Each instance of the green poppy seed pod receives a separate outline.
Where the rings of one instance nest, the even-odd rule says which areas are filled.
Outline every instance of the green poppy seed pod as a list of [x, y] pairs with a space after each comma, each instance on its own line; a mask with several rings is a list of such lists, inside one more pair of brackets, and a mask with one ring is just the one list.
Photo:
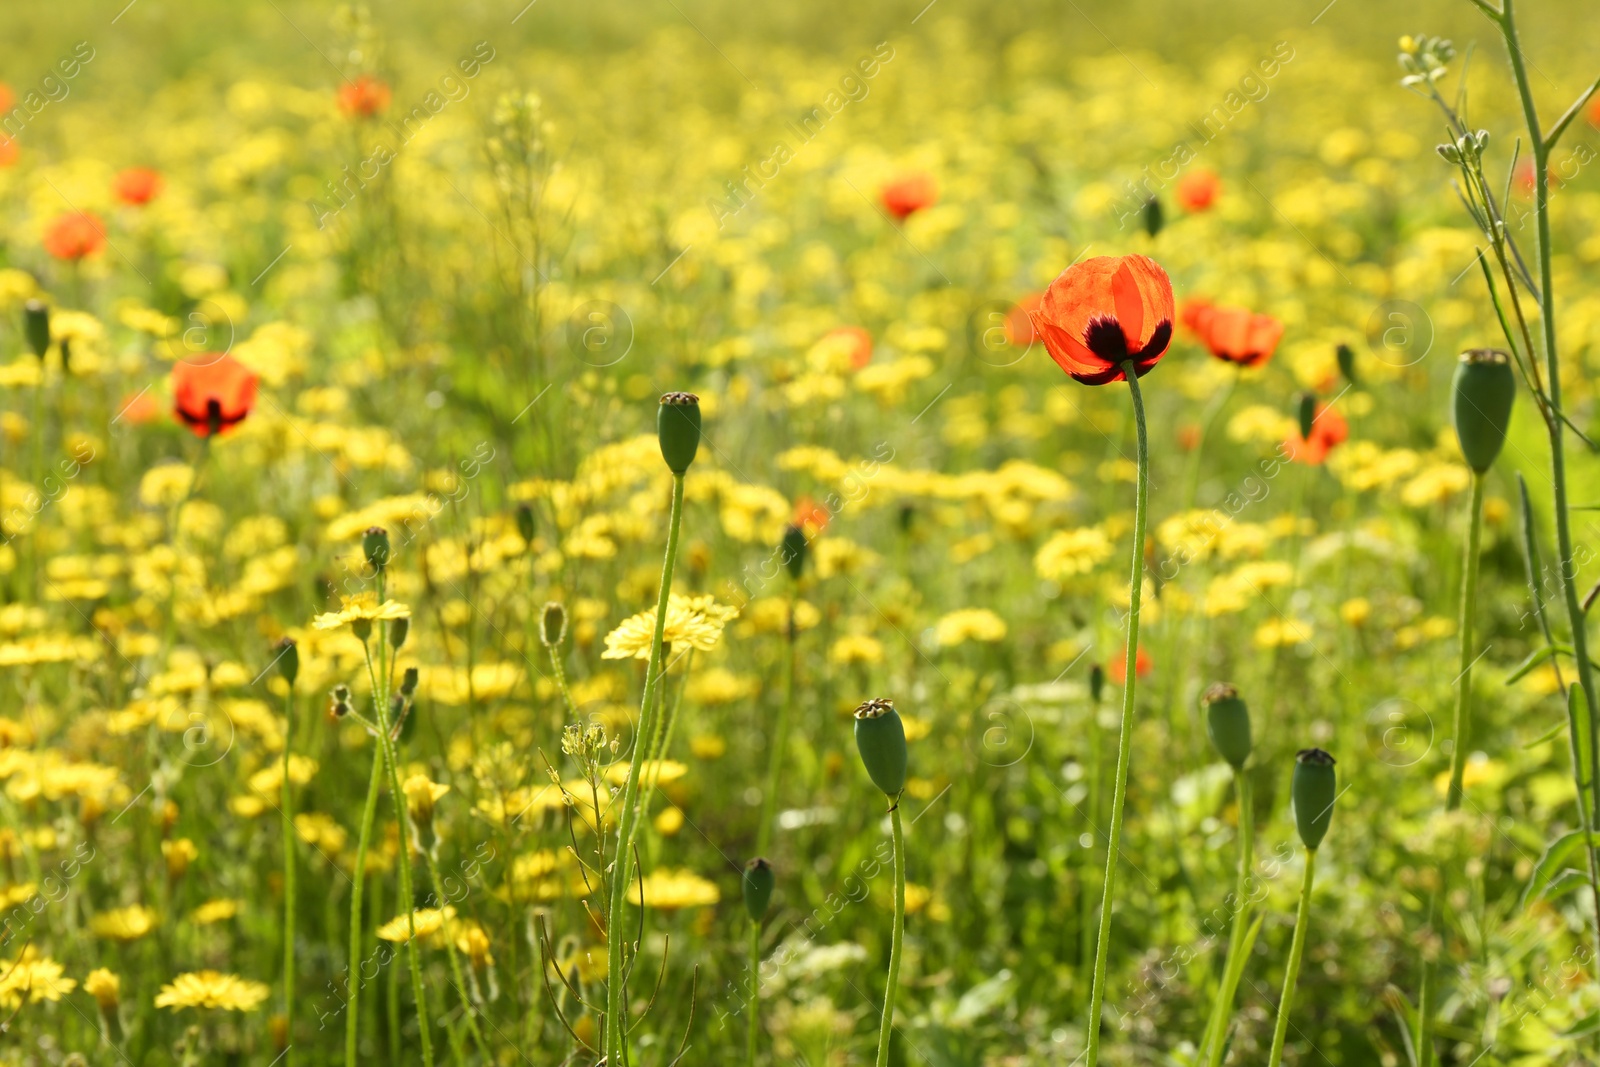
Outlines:
[[279, 641], [277, 646], [279, 650], [276, 663], [281, 675], [291, 687], [295, 684], [298, 675], [299, 663], [297, 645], [294, 639], [286, 636]]
[[802, 575], [807, 559], [809, 546], [803, 529], [798, 525], [790, 525], [785, 528], [780, 545], [780, 557], [791, 578], [798, 581]]
[[1164, 224], [1164, 214], [1160, 199], [1152, 197], [1144, 203], [1142, 210], [1142, 220], [1147, 233], [1152, 238], [1158, 235]]
[[701, 435], [701, 415], [698, 396], [683, 392], [668, 392], [661, 397], [658, 412], [658, 437], [663, 459], [674, 474], [684, 474], [696, 457]]
[[548, 648], [558, 647], [564, 640], [567, 621], [564, 606], [558, 602], [550, 601], [545, 604], [542, 613], [540, 634], [542, 643]]
[[1104, 668], [1101, 664], [1096, 663], [1091, 666], [1089, 673], [1089, 690], [1092, 702], [1098, 705], [1102, 701], [1106, 676]]
[[515, 519], [519, 535], [524, 542], [531, 546], [536, 534], [535, 516], [531, 505], [522, 502], [515, 510]]
[[747, 913], [753, 923], [759, 923], [763, 920], [768, 910], [775, 886], [775, 876], [771, 865], [765, 858], [755, 858], [748, 863], [743, 873], [742, 884], [743, 897]]
[[1473, 349], [1462, 354], [1453, 379], [1453, 418], [1461, 450], [1469, 466], [1479, 474], [1486, 472], [1500, 453], [1507, 434], [1515, 392], [1515, 377], [1506, 353], [1492, 349]]
[[1306, 848], [1314, 851], [1319, 847], [1328, 830], [1337, 793], [1336, 783], [1335, 760], [1329, 753], [1317, 747], [1298, 751], [1291, 790], [1298, 833]]
[[858, 751], [869, 775], [876, 786], [890, 798], [898, 796], [904, 789], [908, 762], [907, 745], [903, 723], [890, 699], [874, 698], [864, 702], [856, 709], [854, 730]]
[[1358, 384], [1358, 379], [1355, 370], [1355, 352], [1349, 345], [1341, 343], [1336, 347], [1336, 360], [1341, 375], [1352, 385]]
[[48, 306], [40, 300], [32, 299], [24, 304], [24, 319], [25, 333], [29, 344], [36, 357], [43, 359], [50, 343], [50, 327]]
[[409, 618], [400, 618], [389, 621], [389, 641], [392, 648], [397, 650], [405, 644], [409, 633], [410, 623]]
[[1309, 440], [1316, 415], [1316, 399], [1314, 394], [1309, 392], [1303, 392], [1298, 395], [1297, 402], [1297, 418], [1300, 435], [1302, 440]]
[[1206, 710], [1208, 735], [1217, 752], [1237, 770], [1241, 770], [1252, 752], [1251, 721], [1247, 705], [1234, 686], [1224, 683], [1216, 683], [1207, 689], [1201, 700]]
[[363, 536], [363, 550], [368, 563], [377, 571], [382, 571], [389, 561], [391, 545], [387, 531], [381, 527], [374, 526], [367, 529]]

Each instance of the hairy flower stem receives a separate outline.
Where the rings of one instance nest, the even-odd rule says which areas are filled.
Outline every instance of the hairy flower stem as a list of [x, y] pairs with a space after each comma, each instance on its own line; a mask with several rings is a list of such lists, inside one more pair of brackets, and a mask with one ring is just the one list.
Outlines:
[[[384, 761], [389, 771], [389, 783], [395, 808], [400, 844], [398, 863], [401, 905], [407, 917], [408, 939], [406, 943], [408, 963], [418, 1018], [424, 1067], [433, 1067], [431, 1021], [427, 1007], [426, 991], [421, 971], [416, 941], [414, 892], [412, 883], [409, 841], [411, 834], [405, 796], [398, 774], [398, 762], [391, 734], [393, 726], [387, 708], [379, 706], [380, 742]], [[386, 691], [383, 695], [387, 704]]]
[[[1445, 812], [1455, 812], [1462, 802], [1464, 769], [1470, 731], [1471, 669], [1475, 657], [1473, 649], [1473, 628], [1478, 577], [1485, 475], [1474, 472], [1471, 497], [1469, 534], [1465, 549], [1459, 622], [1459, 668], [1452, 735], [1452, 749]], [[1423, 965], [1416, 1043], [1419, 1067], [1429, 1067], [1433, 1060], [1433, 1019], [1437, 997], [1437, 959], [1425, 958]], [[1430, 892], [1427, 924], [1430, 929], [1437, 918], [1439, 897], [1446, 881], [1447, 865], [1442, 858], [1436, 872], [1436, 881]]]
[[893, 798], [891, 812], [895, 885], [894, 910], [889, 968], [875, 1063], [877, 1067], [887, 1067], [903, 947], [903, 938], [906, 886], [903, 835], [898, 798]]
[[778, 716], [771, 739], [766, 785], [763, 795], [756, 851], [758, 855], [766, 855], [777, 811], [780, 774], [787, 747], [794, 700], [795, 676], [795, 598], [790, 596], [786, 629], [784, 692]]
[[755, 1067], [759, 1032], [760, 990], [760, 924], [752, 920], [748, 940], [748, 962], [750, 977], [747, 1010], [747, 1067]]
[[[459, 995], [467, 1027], [480, 1053], [487, 1059], [492, 1058], [492, 1051], [486, 1042], [477, 1022], [477, 1010], [469, 997], [454, 937], [447, 924], [443, 932], [454, 985]], [[425, 848], [420, 848], [430, 880], [434, 895], [441, 910], [447, 906], [443, 883], [438, 867], [432, 852]], [[458, 1058], [461, 1050], [456, 1049]]]
[[1137, 480], [1133, 546], [1130, 581], [1130, 598], [1119, 743], [1100, 917], [1091, 996], [1086, 1059], [1087, 1067], [1096, 1067], [1099, 1057], [1101, 1017], [1105, 985], [1117, 867], [1130, 757], [1137, 670], [1140, 607], [1143, 581], [1144, 542], [1146, 534], [1148, 482], [1148, 452], [1145, 414], [1134, 365], [1130, 360], [1122, 365], [1129, 387], [1136, 425], [1137, 447]]
[[355, 867], [352, 881], [351, 914], [346, 982], [347, 988], [346, 1044], [345, 1067], [357, 1067], [358, 1041], [358, 1021], [361, 992], [362, 899], [366, 870], [366, 862], [382, 778], [383, 763], [381, 750], [375, 746], [369, 784], [360, 825]]
[[684, 488], [684, 474], [674, 472], [668, 535], [655, 620], [655, 626], [635, 742], [618, 821], [617, 843], [611, 868], [610, 896], [606, 917], [608, 959], [604, 1045], [607, 1064], [620, 1065], [624, 1062], [623, 1050], [626, 1021], [623, 1017], [625, 975], [622, 923], [632, 860], [632, 850], [639, 820], [639, 792], [643, 758], [655, 728], [655, 688], [661, 683], [663, 636], [680, 533]]
[[[1235, 772], [1240, 814], [1240, 859], [1232, 910], [1227, 962], [1231, 964], [1242, 950], [1248, 924], [1250, 888], [1249, 884], [1253, 861], [1253, 799], [1248, 775], [1242, 769]], [[1207, 1034], [1207, 1064], [1211, 1067], [1220, 1067], [1224, 1052], [1226, 1034], [1237, 986], [1228, 982], [1225, 972], [1224, 982], [1219, 987]]]
[[1310, 902], [1315, 870], [1316, 849], [1306, 849], [1305, 867], [1290, 954], [1278, 1010], [1268, 1067], [1280, 1067], [1284, 1049], [1291, 1010], [1301, 964], [1309, 919]]
[[295, 718], [294, 686], [290, 682], [286, 699], [286, 713], [281, 791], [281, 806], [284, 861], [285, 924], [284, 933], [284, 1005], [285, 1031], [288, 1036], [285, 1054], [285, 1067], [293, 1067], [293, 1040], [295, 972], [295, 833], [293, 822], [293, 798], [290, 775], [290, 764]]

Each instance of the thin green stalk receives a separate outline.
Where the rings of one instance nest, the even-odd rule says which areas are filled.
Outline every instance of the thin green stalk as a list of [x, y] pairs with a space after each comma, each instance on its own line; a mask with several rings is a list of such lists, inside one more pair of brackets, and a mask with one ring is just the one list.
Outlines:
[[1310, 903], [1315, 871], [1316, 849], [1306, 849], [1305, 868], [1295, 926], [1282, 994], [1280, 1000], [1268, 1067], [1280, 1067], [1282, 1059], [1289, 1019], [1302, 960], [1309, 917]]
[[361, 990], [360, 976], [362, 932], [362, 900], [366, 869], [366, 860], [374, 824], [382, 771], [382, 752], [375, 746], [369, 784], [360, 825], [352, 891], [347, 973], [346, 1067], [357, 1067], [358, 1037], [358, 1020]]
[[[1459, 621], [1459, 668], [1452, 737], [1453, 743], [1445, 811], [1458, 811], [1462, 801], [1464, 768], [1470, 734], [1471, 668], [1474, 661], [1473, 628], [1478, 578], [1485, 474], [1475, 472], [1472, 486], [1469, 533], [1465, 551]], [[1437, 960], [1424, 960], [1416, 1041], [1420, 1067], [1429, 1067], [1433, 1060], [1432, 1036], [1437, 994]], [[1438, 912], [1438, 899], [1446, 880], [1447, 864], [1441, 859], [1436, 874], [1436, 884], [1431, 888], [1428, 912], [1428, 928], [1432, 928]]]
[[794, 699], [795, 671], [795, 648], [794, 595], [790, 596], [788, 619], [785, 634], [786, 646], [784, 695], [772, 736], [765, 790], [763, 796], [756, 852], [761, 856], [767, 853], [776, 816], [780, 775], [787, 746]]
[[747, 1067], [754, 1067], [756, 1061], [759, 1027], [760, 995], [760, 924], [753, 921], [750, 925], [748, 944], [748, 959], [750, 975], [750, 984], [747, 1008]]
[[390, 735], [392, 728], [387, 708], [379, 708], [379, 738], [384, 761], [387, 766], [399, 833], [400, 845], [398, 860], [401, 905], [405, 911], [408, 926], [407, 957], [418, 1017], [424, 1067], [434, 1067], [430, 1020], [427, 1008], [426, 991], [421, 971], [416, 941], [414, 894], [412, 882], [409, 849], [410, 832], [408, 810], [398, 774], [397, 758]]
[[1102, 1008], [1109, 948], [1110, 930], [1130, 755], [1136, 685], [1140, 608], [1143, 580], [1143, 564], [1147, 517], [1148, 453], [1145, 414], [1134, 365], [1130, 361], [1123, 364], [1136, 422], [1137, 452], [1137, 484], [1130, 586], [1130, 603], [1117, 764], [1106, 859], [1105, 873], [1088, 1024], [1087, 1067], [1096, 1067], [1099, 1056]]
[[902, 826], [898, 798], [891, 809], [895, 885], [894, 915], [891, 939], [891, 951], [884, 1006], [881, 1018], [876, 1058], [876, 1067], [887, 1067], [903, 947], [903, 934], [905, 907], [905, 863]]
[[[476, 1018], [476, 1010], [469, 998], [454, 938], [447, 927], [443, 932], [453, 979], [459, 995], [468, 1029], [481, 1054], [487, 1059], [491, 1057], [492, 1053], [482, 1034]], [[441, 909], [447, 906], [441, 876], [433, 854], [427, 848], [421, 848], [433, 891]]]
[[647, 741], [655, 731], [653, 694], [660, 680], [664, 628], [679, 540], [683, 504], [684, 476], [674, 471], [668, 537], [659, 592], [654, 631], [638, 727], [618, 821], [617, 845], [611, 869], [610, 899], [606, 919], [608, 953], [607, 996], [604, 1037], [606, 1063], [620, 1066], [623, 1062], [623, 1050], [626, 1022], [623, 1018], [623, 989], [626, 979], [623, 958], [624, 939], [622, 925], [634, 840], [638, 823], [638, 797], [642, 763]]
[[293, 824], [292, 792], [290, 774], [290, 762], [295, 719], [294, 685], [290, 682], [286, 699], [286, 717], [282, 777], [281, 800], [284, 865], [285, 919], [284, 944], [284, 991], [285, 1031], [288, 1036], [285, 1053], [286, 1067], [292, 1067], [294, 1060], [293, 1048], [294, 996], [296, 974], [295, 965], [295, 832]]
[[[1248, 924], [1249, 900], [1249, 884], [1253, 861], [1253, 801], [1249, 777], [1242, 769], [1235, 772], [1240, 808], [1240, 859], [1230, 927], [1227, 962], [1231, 965], [1241, 952]], [[1218, 991], [1207, 1033], [1209, 1067], [1221, 1067], [1228, 1023], [1231, 1018], [1236, 986], [1227, 982], [1226, 974]]]

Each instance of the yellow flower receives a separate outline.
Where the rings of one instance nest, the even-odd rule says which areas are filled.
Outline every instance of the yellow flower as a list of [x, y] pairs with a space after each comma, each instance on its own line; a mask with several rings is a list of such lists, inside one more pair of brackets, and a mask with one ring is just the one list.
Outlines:
[[[647, 784], [653, 781], [659, 786], [678, 780], [686, 774], [688, 769], [685, 764], [672, 760], [648, 760], [642, 766], [640, 778], [641, 784]], [[623, 786], [626, 782], [630, 769], [630, 763], [624, 760], [612, 764], [606, 771], [606, 778], [616, 786]]]
[[1310, 625], [1300, 621], [1291, 619], [1275, 618], [1264, 623], [1255, 631], [1254, 640], [1257, 647], [1266, 648], [1299, 644], [1311, 640], [1312, 632]]
[[413, 927], [417, 938], [428, 938], [440, 931], [447, 920], [455, 918], [455, 910], [452, 906], [442, 910], [429, 908], [414, 910], [410, 917], [401, 915], [380, 926], [376, 935], [381, 939], [398, 943], [406, 943], [411, 940]]
[[882, 643], [874, 636], [857, 634], [843, 636], [835, 642], [829, 652], [829, 661], [840, 666], [859, 664], [869, 665], [881, 663], [885, 657]]
[[[652, 873], [643, 879], [643, 898], [646, 907], [658, 910], [672, 910], [716, 904], [720, 899], [720, 892], [715, 884], [689, 871], [662, 869]], [[638, 905], [639, 889], [636, 885], [630, 889], [630, 902]]]
[[209, 925], [228, 920], [237, 915], [241, 907], [241, 902], [233, 899], [216, 899], [207, 902], [196, 908], [191, 916], [191, 921], [198, 925]]
[[1365, 597], [1356, 597], [1344, 602], [1340, 608], [1340, 617], [1347, 624], [1354, 627], [1359, 627], [1367, 621], [1371, 613], [1371, 604]]
[[1407, 506], [1417, 507], [1445, 503], [1452, 496], [1470, 487], [1472, 476], [1470, 470], [1463, 465], [1450, 463], [1435, 465], [1425, 469], [1403, 487], [1400, 498]]
[[120, 979], [117, 975], [105, 968], [96, 968], [90, 972], [83, 983], [83, 990], [93, 996], [100, 1008], [105, 1011], [112, 1011], [118, 1006], [120, 992]]
[[970, 640], [988, 643], [998, 642], [1006, 637], [1007, 629], [1006, 623], [994, 612], [988, 609], [970, 608], [957, 610], [942, 617], [935, 626], [935, 633], [938, 644], [943, 647], [953, 647]]
[[435, 802], [451, 791], [451, 786], [433, 782], [424, 773], [410, 775], [401, 786], [407, 800], [407, 805], [413, 818], [423, 821], [431, 820]]
[[369, 592], [363, 592], [350, 597], [341, 597], [341, 610], [317, 615], [311, 624], [318, 630], [334, 630], [357, 621], [367, 622], [410, 618], [411, 612], [409, 606], [393, 601], [378, 602], [376, 594]]
[[194, 478], [194, 469], [188, 465], [177, 463], [166, 463], [152, 468], [142, 476], [138, 493], [140, 502], [151, 507], [172, 507], [187, 497]]
[[[727, 622], [738, 616], [738, 609], [718, 604], [712, 596], [688, 597], [671, 593], [663, 633], [664, 647], [686, 646], [706, 652], [716, 645]], [[649, 659], [656, 621], [655, 608], [623, 620], [606, 638], [606, 651], [601, 654], [604, 659]]]
[[59, 1001], [63, 995], [76, 989], [77, 981], [64, 977], [64, 969], [59, 963], [38, 953], [32, 946], [26, 946], [15, 961], [0, 961], [0, 1006], [10, 1009], [18, 1009], [24, 1002]]
[[90, 927], [97, 936], [117, 941], [134, 941], [146, 936], [156, 925], [157, 917], [153, 910], [140, 904], [96, 914], [90, 921]]
[[247, 1012], [255, 1010], [270, 994], [269, 988], [265, 984], [211, 970], [179, 974], [173, 982], [162, 987], [154, 1002], [156, 1007], [175, 1009], [194, 1007]]
[[161, 842], [161, 850], [166, 863], [168, 877], [175, 879], [181, 877], [187, 870], [190, 863], [198, 857], [198, 848], [190, 838], [181, 838]]
[[[693, 702], [705, 706], [716, 706], [754, 697], [759, 690], [758, 682], [752, 677], [738, 675], [719, 667], [693, 673], [687, 682], [686, 697]], [[581, 706], [585, 701], [579, 700], [575, 691], [574, 700]]]
[[1095, 526], [1071, 530], [1058, 531], [1039, 549], [1035, 557], [1035, 569], [1042, 578], [1059, 581], [1064, 578], [1089, 572], [1112, 556], [1114, 547], [1102, 527]]

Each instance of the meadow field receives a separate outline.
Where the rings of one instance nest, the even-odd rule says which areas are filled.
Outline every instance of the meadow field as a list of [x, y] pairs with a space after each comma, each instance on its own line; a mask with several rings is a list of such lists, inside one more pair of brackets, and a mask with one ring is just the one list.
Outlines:
[[1027, 1067], [1045, 1065], [1523, 1067], [1600, 1063], [1600, 687], [1585, 618], [1600, 589], [1600, 37], [1580, 0], [930, 3], [535, 2], [66, 0], [0, 14], [0, 1065]]

